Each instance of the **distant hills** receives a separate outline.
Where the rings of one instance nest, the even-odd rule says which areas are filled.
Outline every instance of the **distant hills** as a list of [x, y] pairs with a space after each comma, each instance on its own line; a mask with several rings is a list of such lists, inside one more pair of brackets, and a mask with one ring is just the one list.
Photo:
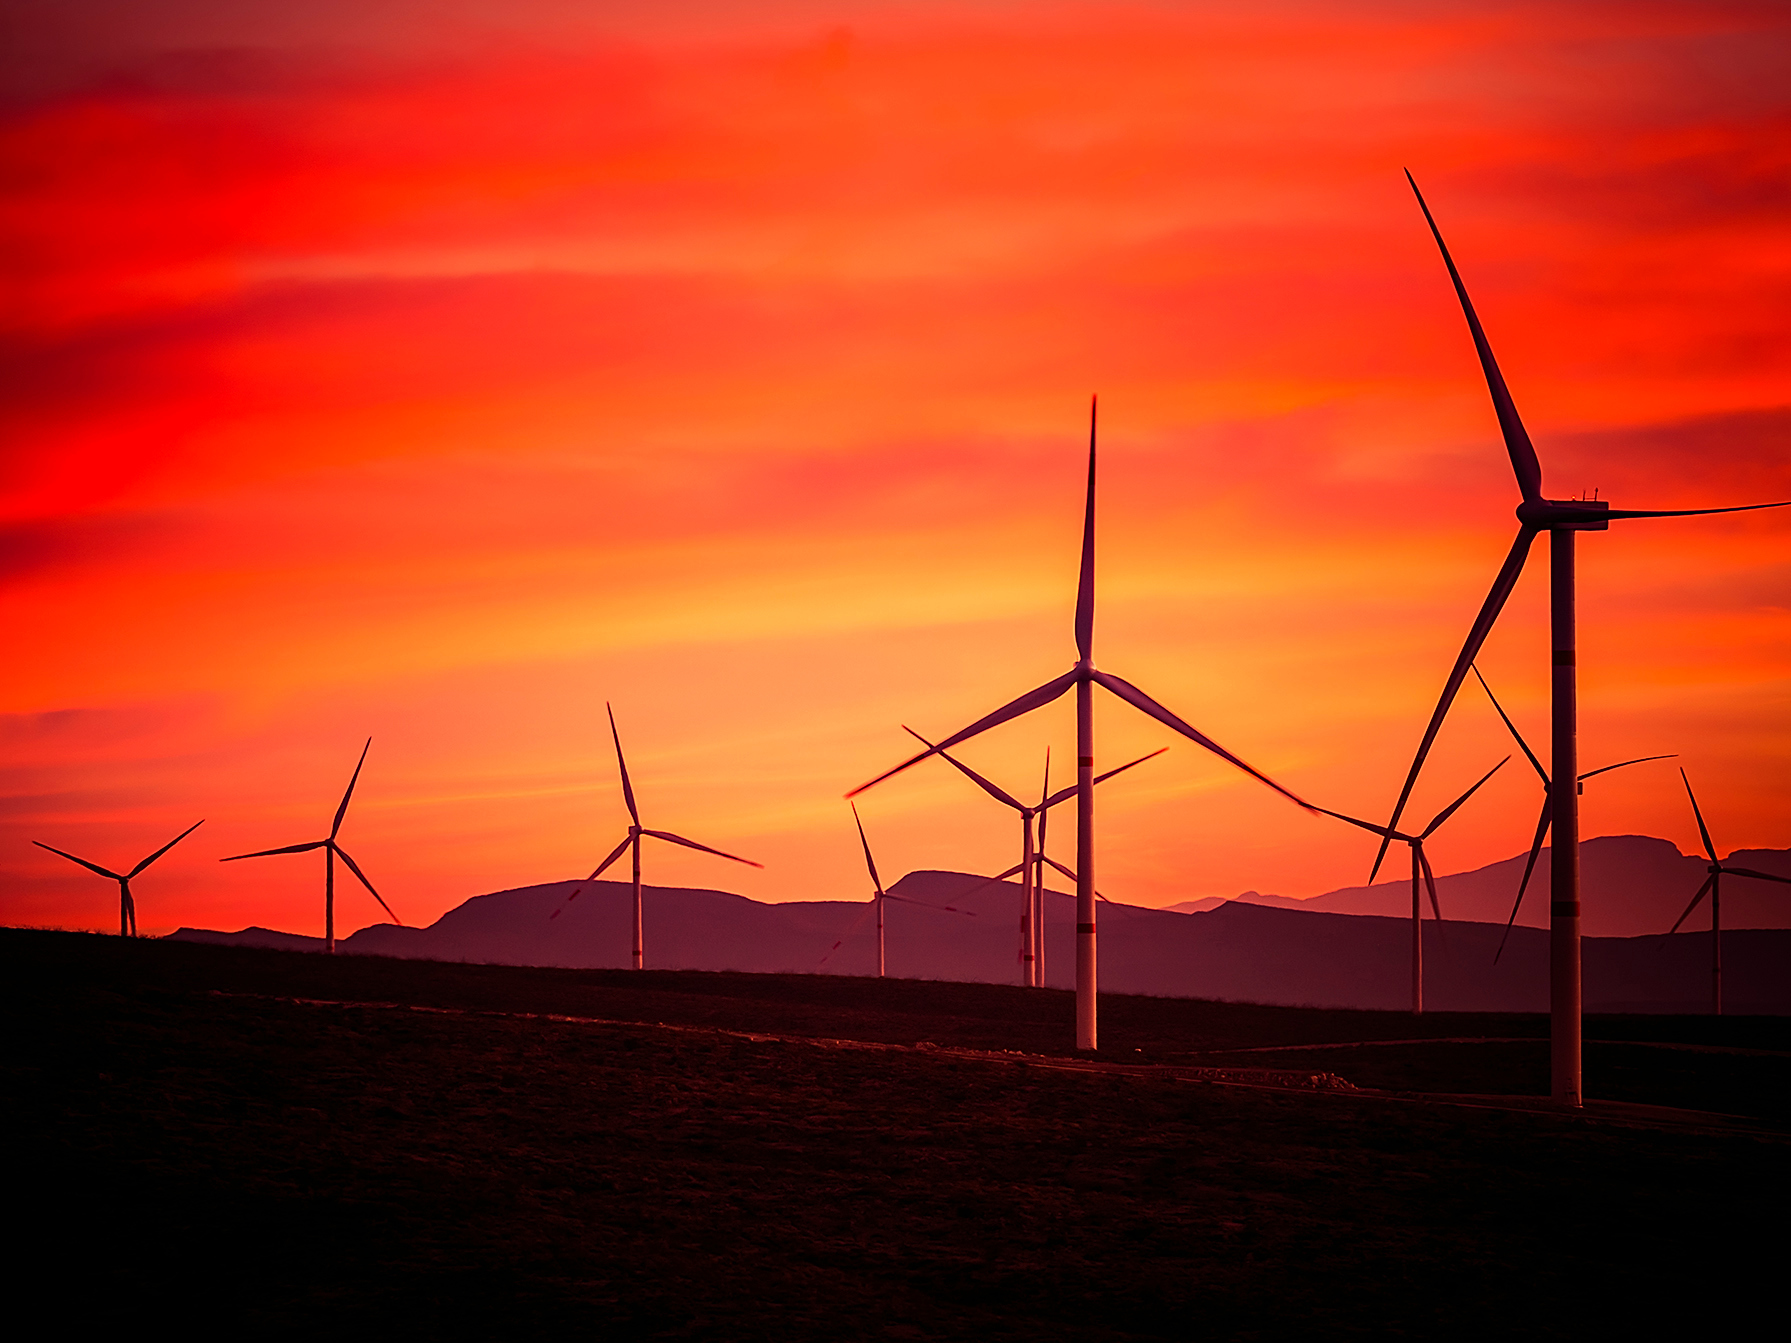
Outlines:
[[[1644, 836], [1610, 836], [1581, 843], [1582, 933], [1598, 937], [1633, 937], [1666, 932], [1706, 878], [1706, 859], [1682, 854], [1670, 841]], [[1387, 879], [1370, 886], [1347, 887], [1305, 900], [1248, 892], [1236, 898], [1245, 903], [1308, 911], [1410, 917], [1409, 859], [1404, 845], [1394, 845], [1381, 872]], [[1503, 924], [1509, 916], [1527, 855], [1521, 855], [1471, 871], [1437, 877], [1439, 900], [1446, 918]], [[1791, 887], [1745, 880], [1724, 882], [1724, 928], [1791, 928]], [[1550, 850], [1543, 849], [1524, 900], [1519, 923], [1543, 929], [1548, 925]], [[1724, 861], [1791, 878], [1791, 850], [1737, 850]], [[1205, 912], [1227, 902], [1213, 897], [1172, 906], [1179, 912]], [[1700, 912], [1693, 926], [1708, 926], [1708, 915]]]
[[[1170, 911], [1103, 902], [1100, 979], [1110, 991], [1304, 1005], [1400, 1009], [1409, 1003], [1409, 884], [1383, 883], [1299, 901], [1255, 895]], [[1582, 855], [1589, 929], [1584, 948], [1587, 1011], [1698, 1012], [1709, 1006], [1709, 920], [1700, 912], [1697, 932], [1661, 937], [1704, 877], [1702, 860], [1687, 859], [1666, 841], [1631, 836], [1589, 840]], [[715, 890], [649, 887], [644, 890], [647, 964], [654, 968], [865, 975], [875, 973], [875, 922], [859, 902], [763, 903]], [[423, 929], [382, 924], [362, 929], [339, 944], [346, 954], [585, 968], [624, 967], [630, 943], [630, 888], [622, 882], [550, 883], [474, 897]], [[1433, 1010], [1544, 1011], [1547, 999], [1547, 933], [1519, 926], [1497, 967], [1492, 960], [1523, 859], [1438, 880], [1446, 923], [1426, 920], [1426, 1005]], [[897, 978], [1018, 983], [1018, 887], [1008, 882], [973, 893], [982, 877], [924, 870], [903, 877], [894, 893], [974, 911], [967, 916], [894, 901], [886, 907], [887, 971]], [[1725, 1009], [1735, 1013], [1791, 1013], [1791, 902], [1766, 883], [1752, 883], [1772, 896], [1725, 890]], [[1047, 901], [1046, 982], [1068, 988], [1073, 981], [1073, 899], [1054, 891]], [[256, 928], [230, 933], [182, 928], [175, 939], [318, 950], [322, 940]], [[1791, 875], [1791, 851], [1737, 853], [1737, 862]], [[1537, 918], [1547, 905], [1543, 889], [1525, 899]], [[586, 889], [570, 906], [565, 897], [578, 885]]]

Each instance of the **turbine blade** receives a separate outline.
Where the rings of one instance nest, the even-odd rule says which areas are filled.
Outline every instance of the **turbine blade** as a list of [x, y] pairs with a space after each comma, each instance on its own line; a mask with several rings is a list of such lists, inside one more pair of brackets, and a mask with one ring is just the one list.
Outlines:
[[681, 837], [669, 832], [642, 829], [639, 833], [704, 852], [758, 868], [763, 869], [764, 865], [755, 861], [742, 858]]
[[1098, 397], [1091, 397], [1089, 445], [1089, 459], [1084, 528], [1075, 615], [1075, 638], [1080, 661], [1085, 664], [1091, 660], [1094, 613], [1094, 541], [1096, 462], [1096, 440]]
[[1700, 887], [1692, 900], [1669, 931], [1669, 936], [1676, 932], [1678, 928], [1693, 911], [1711, 888], [1716, 878], [1716, 874], [1711, 873]]
[[1540, 849], [1552, 822], [1552, 810], [1549, 798], [1545, 795], [1535, 834], [1512, 910], [1499, 946], [1495, 953], [1494, 964], [1498, 963], [1520, 907], [1539, 856]]
[[1477, 663], [1471, 663], [1470, 667], [1503, 722], [1537, 773], [1545, 788], [1549, 785], [1549, 777], [1547, 772], [1504, 710], [1482, 675], [1478, 672]]
[[912, 904], [945, 912], [950, 912], [970, 917], [977, 917], [976, 911], [968, 910], [898, 895], [886, 895], [885, 898], [899, 902]]
[[[610, 866], [625, 853], [634, 841], [632, 834], [626, 838], [603, 860], [586, 880], [587, 883], [593, 882]], [[569, 894], [565, 903], [551, 913], [549, 919], [557, 918], [562, 911], [583, 891], [581, 885], [574, 888]]]
[[344, 820], [353, 792], [371, 743], [371, 736], [365, 744], [350, 781], [335, 815], [329, 835], [332, 840], [336, 837]]
[[1433, 909], [1433, 914], [1438, 923], [1442, 922], [1436, 888], [1434, 873], [1422, 845], [1416, 845], [1419, 863]]
[[[1389, 829], [1397, 827], [1423, 765], [1468, 669], [1472, 665], [1517, 582], [1536, 534], [1528, 525], [1521, 527], [1467, 636], [1424, 733], [1388, 824]], [[1384, 841], [1369, 875], [1371, 884], [1385, 856], [1387, 845]]]
[[[1165, 747], [1094, 777], [1092, 783], [1097, 785], [1118, 774], [1163, 753], [1169, 748]], [[1044, 811], [1076, 796], [1078, 792], [1077, 786], [1072, 785], [1052, 794], [1041, 804], [1040, 811]]]
[[[601, 873], [619, 859], [628, 849], [633, 842], [634, 837], [630, 835], [622, 840], [610, 854], [603, 860], [586, 880], [590, 882], [597, 880]], [[576, 898], [576, 889], [568, 899]]]
[[1107, 780], [1167, 751], [1169, 747], [1163, 747], [1096, 776], [1091, 780], [1095, 785]]
[[205, 822], [202, 820], [187, 829], [142, 861], [128, 873], [126, 877], [135, 877], [196, 829]]
[[1408, 837], [1395, 830], [1327, 809], [1315, 808], [1318, 812], [1379, 835], [1388, 840], [1398, 839], [1410, 841]]
[[640, 826], [640, 818], [625, 761], [613, 713], [613, 709], [607, 701], [606, 706], [618, 761], [619, 771], [625, 803], [635, 826]]
[[1055, 860], [1040, 854], [1041, 860], [1067, 879], [1075, 883], [1078, 879], [1075, 872]]
[[935, 746], [919, 733], [904, 725], [904, 730], [936, 752], [950, 764], [974, 782], [993, 798], [1021, 812], [1026, 810], [1025, 806], [1016, 799], [970, 767], [959, 761], [944, 750]]
[[1710, 835], [1689, 783], [1685, 770], [1681, 767], [1680, 771], [1692, 805], [1704, 847], [1711, 863], [1720, 864]]
[[[999, 874], [988, 878], [977, 886], [972, 888], [959, 898], [966, 899], [990, 887], [1022, 873], [1024, 869], [1024, 863], [1013, 866]], [[888, 896], [892, 899], [906, 900], [912, 903], [926, 903], [908, 897], [896, 896]]]
[[943, 739], [937, 747], [932, 747], [850, 791], [846, 796], [850, 798], [903, 771], [938, 752], [1051, 702], [1063, 695], [1081, 678], [1080, 668], [1074, 669], [1019, 697], [962, 730]]
[[125, 880], [125, 877], [67, 852], [37, 841], [32, 841], [36, 846], [47, 850], [86, 868], [95, 873], [114, 880]]
[[827, 963], [834, 953], [838, 951], [843, 944], [854, 935], [876, 908], [876, 899], [869, 901], [861, 913], [848, 927], [838, 940], [830, 947], [817, 964], [817, 971]]
[[1427, 838], [1460, 807], [1510, 759], [1509, 754], [1490, 770], [1451, 804], [1436, 815], [1428, 826], [1419, 835], [1420, 840]]
[[1639, 763], [1644, 763], [1661, 759], [1676, 758], [1676, 753], [1630, 759], [1589, 771], [1578, 776], [1581, 782], [1600, 774]]
[[1723, 870], [1724, 874], [1733, 875], [1740, 875], [1756, 879], [1791, 884], [1791, 877], [1789, 877], [1761, 872], [1756, 870], [1725, 866]]
[[248, 858], [305, 852], [325, 847], [332, 842], [328, 839], [232, 856], [221, 859], [220, 861], [235, 861]]
[[1115, 675], [1100, 671], [1091, 671], [1092, 678], [1117, 696], [1167, 726], [1192, 740], [1309, 811], [1317, 810], [1292, 792], [1245, 762], [1188, 724], [1135, 686]]
[[1446, 927], [1442, 918], [1436, 892], [1434, 875], [1421, 842], [1414, 847], [1423, 876], [1427, 887], [1439, 938], [1446, 949], [1447, 939]]
[[1626, 510], [1612, 509], [1596, 515], [1601, 519], [1632, 519], [1705, 515], [1760, 510], [1791, 506], [1791, 501], [1779, 501], [1770, 503], [1714, 508], [1670, 510]]
[[1406, 175], [1442, 256], [1469, 327], [1494, 406], [1511, 463], [1523, 500], [1527, 502], [1540, 501], [1542, 472], [1538, 457], [1522, 422], [1461, 277], [1436, 223], [1411, 173], [1407, 170]]
[[880, 898], [885, 895], [869, 844], [860, 818], [857, 812], [855, 803], [849, 803], [859, 835], [867, 868], [877, 894]]
[[350, 855], [339, 844], [330, 845], [336, 855], [340, 857], [353, 874], [399, 926], [403, 926], [402, 921], [380, 895]]
[[1050, 759], [1051, 751], [1048, 745], [1045, 752], [1043, 779], [1041, 790], [1041, 797], [1040, 810], [1043, 810], [1046, 804], [1046, 800], [1050, 795]]

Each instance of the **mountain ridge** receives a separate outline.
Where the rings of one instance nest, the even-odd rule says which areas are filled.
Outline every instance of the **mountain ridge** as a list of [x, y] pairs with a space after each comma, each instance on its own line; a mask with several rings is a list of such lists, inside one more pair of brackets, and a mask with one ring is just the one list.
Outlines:
[[[1401, 916], [1231, 899], [1194, 914], [1102, 901], [1100, 983], [1108, 991], [1293, 1005], [1397, 1010], [1410, 1005], [1409, 887]], [[625, 968], [632, 940], [632, 897], [628, 883], [567, 880], [474, 896], [423, 929], [376, 923], [340, 941], [344, 954], [594, 969]], [[722, 890], [644, 886], [645, 961], [649, 968], [866, 975], [876, 971], [875, 925], [869, 901], [765, 903]], [[925, 903], [893, 902], [885, 907], [887, 970], [896, 979], [1018, 983], [1018, 887], [969, 874], [925, 870], [908, 873], [890, 890]], [[1520, 924], [1495, 965], [1504, 929], [1500, 920], [1448, 919], [1441, 925], [1425, 917], [1426, 1005], [1430, 1010], [1543, 1011], [1547, 1003], [1548, 934]], [[1708, 1009], [1710, 941], [1702, 930], [1665, 937], [1663, 927], [1635, 937], [1587, 936], [1584, 941], [1587, 1011], [1700, 1012]], [[1725, 1006], [1734, 1013], [1791, 1013], [1791, 928], [1724, 930]], [[1052, 889], [1046, 897], [1046, 985], [1070, 988], [1074, 962], [1074, 900]], [[181, 928], [178, 940], [321, 950], [321, 940], [256, 928], [233, 933]], [[1648, 841], [1686, 862], [1666, 841]]]
[[[1667, 932], [1707, 876], [1707, 859], [1681, 853], [1673, 842], [1649, 836], [1600, 836], [1581, 842], [1582, 934], [1603, 937], [1633, 937]], [[1278, 908], [1409, 918], [1411, 891], [1409, 875], [1364, 886], [1341, 887], [1314, 897], [1298, 898], [1248, 891], [1236, 897], [1207, 897], [1166, 907], [1177, 912], [1199, 914], [1233, 901]], [[1436, 877], [1438, 897], [1446, 918], [1503, 924], [1509, 917], [1527, 855], [1522, 854], [1475, 869]], [[1724, 929], [1791, 928], [1791, 891], [1771, 883], [1733, 878], [1724, 884]], [[1518, 922], [1523, 926], [1546, 929], [1549, 898], [1549, 847], [1544, 846], [1532, 875]], [[1723, 860], [1791, 878], [1791, 849], [1739, 849]], [[1390, 854], [1388, 864], [1401, 863], [1404, 855]], [[1694, 917], [1708, 923], [1708, 913], [1702, 909]]]

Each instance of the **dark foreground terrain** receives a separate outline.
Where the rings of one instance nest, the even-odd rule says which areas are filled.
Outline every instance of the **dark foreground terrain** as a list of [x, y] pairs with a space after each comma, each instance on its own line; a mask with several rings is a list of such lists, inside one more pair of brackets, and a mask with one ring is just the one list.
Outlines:
[[1104, 1004], [1101, 1066], [1068, 1057], [1069, 995], [990, 986], [814, 977], [544, 970], [337, 957], [1, 930], [13, 1305], [68, 1332], [97, 1322], [248, 1335], [586, 1336], [726, 1339], [985, 1338], [1597, 1337], [1691, 1326], [1701, 1336], [1777, 1315], [1782, 1209], [1791, 1193], [1791, 1023], [1781, 1019], [1589, 1018], [1588, 1092], [1615, 1102], [1574, 1118], [1498, 1100], [1544, 1089], [1546, 1023], [1537, 1017], [1339, 1012], [1112, 996]]

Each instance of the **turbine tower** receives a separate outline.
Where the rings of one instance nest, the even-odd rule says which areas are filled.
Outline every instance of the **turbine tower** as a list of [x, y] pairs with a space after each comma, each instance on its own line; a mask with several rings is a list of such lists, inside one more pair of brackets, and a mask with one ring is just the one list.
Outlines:
[[[1076, 796], [1076, 788], [1063, 789], [1056, 797], [1044, 797], [1036, 807], [1026, 805], [944, 750], [939, 750], [939, 755], [979, 786], [986, 794], [1019, 813], [1022, 824], [1022, 855], [1020, 864], [990, 879], [985, 885], [995, 884], [1017, 874], [1021, 876], [1022, 912], [1019, 926], [1023, 985], [1034, 987], [1042, 985], [1042, 897], [1043, 864], [1035, 861], [1043, 849], [1035, 847], [1034, 822], [1052, 806]], [[1164, 747], [1095, 777], [1092, 782], [1096, 785], [1166, 751]], [[904, 725], [904, 729], [927, 746], [933, 745], [924, 737]], [[1074, 872], [1058, 867], [1065, 876], [1074, 881]]]
[[861, 926], [865, 918], [874, 912], [877, 919], [877, 951], [878, 977], [886, 977], [884, 901], [890, 900], [973, 917], [974, 911], [964, 910], [885, 892], [854, 802], [851, 807], [874, 894], [870, 906], [845, 931], [823, 956], [817, 966], [818, 971]]
[[1433, 871], [1424, 850], [1424, 842], [1509, 760], [1509, 755], [1438, 814], [1416, 836], [1323, 808], [1317, 808], [1328, 815], [1382, 836], [1385, 841], [1397, 840], [1409, 844], [1412, 862], [1411, 891], [1411, 986], [1412, 1014], [1421, 1016], [1423, 1009], [1423, 954], [1421, 928], [1420, 877], [1428, 891], [1434, 917], [1440, 926], [1442, 920]]
[[1091, 400], [1088, 478], [1074, 629], [1077, 661], [1070, 670], [1019, 697], [917, 755], [850, 791], [849, 798], [943, 750], [1052, 702], [1074, 688], [1076, 695], [1077, 744], [1076, 981], [1076, 1046], [1091, 1051], [1098, 1047], [1097, 931], [1094, 880], [1094, 834], [1093, 785], [1094, 740], [1092, 691], [1096, 684], [1247, 773], [1302, 807], [1314, 810], [1299, 797], [1225, 749], [1127, 681], [1095, 667], [1093, 658], [1096, 431], [1096, 403]]
[[[1541, 780], [1544, 796], [1540, 815], [1513, 908], [1494, 958], [1494, 964], [1498, 962], [1517, 916], [1541, 848], [1550, 826], [1551, 810], [1548, 794], [1551, 786], [1548, 774], [1497, 699], [1475, 664], [1472, 670], [1498, 714]], [[1576, 781], [1578, 791], [1583, 794], [1583, 782], [1597, 775], [1636, 764], [1674, 757], [1669, 754], [1631, 759], [1582, 773]]]
[[[641, 839], [648, 837], [707, 853], [761, 869], [762, 864], [732, 855], [671, 833], [643, 828], [620, 742], [612, 708], [606, 703], [617, 758], [623, 797], [632, 821], [626, 836], [585, 881], [593, 882], [626, 851], [632, 849], [633, 940], [632, 966], [639, 971], [644, 965], [643, 936], [643, 893], [641, 869]], [[570, 904], [582, 890], [582, 886], [571, 891], [566, 903]], [[562, 906], [548, 917], [556, 919], [566, 906]]]
[[1791, 884], [1790, 878], [1725, 864], [1718, 859], [1708, 830], [1683, 767], [1681, 772], [1709, 863], [1707, 877], [1685, 910], [1669, 931], [1669, 936], [1675, 933], [1708, 893], [1712, 903], [1712, 1011], [1714, 1015], [1722, 1015], [1722, 978], [1720, 900], [1720, 882], [1723, 875], [1739, 876]]
[[140, 862], [127, 873], [119, 874], [72, 854], [37, 841], [31, 842], [39, 847], [63, 857], [99, 875], [117, 881], [120, 888], [120, 937], [138, 937], [135, 904], [128, 883], [202, 824], [202, 819]]
[[256, 857], [305, 852], [322, 848], [326, 855], [325, 908], [325, 953], [334, 955], [336, 947], [334, 929], [334, 861], [339, 857], [354, 875], [395, 922], [402, 926], [402, 922], [375, 889], [356, 863], [337, 841], [354, 790], [371, 742], [370, 737], [365, 745], [334, 817], [329, 834], [325, 839], [229, 857], [219, 860], [226, 862]]
[[[1443, 258], [1475, 346], [1522, 499], [1516, 510], [1519, 530], [1445, 683], [1386, 828], [1396, 828], [1429, 751], [1467, 673], [1520, 576], [1535, 537], [1549, 533], [1552, 661], [1552, 777], [1578, 779], [1575, 580], [1574, 551], [1576, 532], [1606, 530], [1612, 520], [1715, 514], [1784, 506], [1782, 502], [1722, 508], [1663, 510], [1612, 509], [1605, 500], [1551, 500], [1542, 495], [1542, 468], [1457, 269], [1427, 205], [1408, 170], [1406, 175]], [[1557, 1103], [1575, 1108], [1582, 1104], [1579, 821], [1577, 788], [1551, 789], [1551, 934], [1550, 947], [1551, 1095]], [[1373, 869], [1376, 873], [1390, 841], [1385, 835]]]

